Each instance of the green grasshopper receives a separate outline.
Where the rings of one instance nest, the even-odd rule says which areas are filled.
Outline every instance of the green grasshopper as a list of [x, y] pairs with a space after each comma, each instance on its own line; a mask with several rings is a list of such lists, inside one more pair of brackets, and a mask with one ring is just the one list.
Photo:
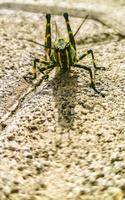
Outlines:
[[[97, 67], [93, 52], [91, 49], [84, 53], [78, 58], [77, 59], [76, 52], [76, 45], [74, 37], [80, 28], [82, 24], [80, 26], [77, 30], [75, 34], [73, 34], [70, 25], [68, 16], [68, 12], [63, 14], [66, 24], [69, 38], [68, 41], [62, 38], [59, 38], [54, 41], [52, 45], [51, 38], [51, 16], [50, 14], [46, 14], [46, 26], [45, 41], [45, 45], [41, 45], [45, 47], [45, 60], [41, 60], [36, 58], [34, 59], [34, 63], [32, 69], [32, 76], [26, 77], [24, 78], [35, 79], [36, 79], [37, 75], [36, 74], [36, 69], [37, 69], [42, 73], [44, 74], [45, 71], [49, 69], [51, 70], [56, 67], [60, 67], [63, 71], [70, 71], [71, 67], [77, 68], [81, 68], [86, 70], [89, 72], [91, 81], [91, 86], [94, 90], [95, 92], [104, 96], [101, 92], [96, 89], [95, 84], [95, 71], [102, 68]], [[88, 55], [90, 54], [92, 58], [92, 62], [93, 66], [91, 67], [79, 64], [79, 61], [83, 59], [83, 58]], [[44, 64], [44, 68], [43, 66], [39, 67], [38, 68], [37, 63]]]

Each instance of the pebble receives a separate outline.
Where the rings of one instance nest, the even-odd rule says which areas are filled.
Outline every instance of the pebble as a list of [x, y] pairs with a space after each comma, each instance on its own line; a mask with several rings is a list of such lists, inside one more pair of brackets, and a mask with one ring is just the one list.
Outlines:
[[19, 149], [19, 145], [16, 141], [12, 141], [7, 143], [9, 144], [7, 145], [9, 150], [13, 151], [17, 151]]
[[121, 161], [123, 159], [120, 157], [120, 153], [118, 152], [114, 152], [111, 154], [111, 158], [110, 158], [112, 163], [117, 161]]
[[32, 153], [28, 151], [24, 151], [24, 156], [27, 158], [32, 159], [33, 157]]
[[116, 172], [117, 173], [123, 171], [121, 170], [125, 170], [125, 162], [123, 161], [124, 162], [118, 161], [116, 163], [115, 161], [114, 168]]
[[41, 160], [37, 160], [33, 162], [33, 164], [37, 171], [40, 171], [44, 169], [44, 164]]
[[10, 142], [11, 141], [15, 139], [15, 134], [11, 133], [7, 136], [7, 138]]
[[112, 196], [112, 200], [123, 200], [123, 193], [121, 189], [114, 187], [112, 187], [108, 189], [109, 194], [113, 195]]
[[6, 197], [7, 195], [7, 197], [11, 194], [11, 190], [12, 191], [10, 186], [6, 185], [5, 187], [4, 185], [3, 191]]

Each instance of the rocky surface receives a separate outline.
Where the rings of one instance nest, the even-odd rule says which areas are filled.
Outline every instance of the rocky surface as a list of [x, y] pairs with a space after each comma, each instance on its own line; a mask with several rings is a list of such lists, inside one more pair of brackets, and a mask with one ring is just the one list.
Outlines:
[[[25, 81], [22, 77], [31, 71], [32, 62], [35, 57], [43, 58], [44, 54], [44, 49], [40, 46], [28, 41], [30, 39], [37, 41], [43, 44], [45, 32], [45, 15], [41, 13], [26, 13], [22, 11], [16, 11], [0, 10], [0, 102], [0, 200], [59, 200], [121, 200], [125, 199], [125, 86], [125, 42], [124, 33], [121, 35], [111, 27], [108, 27], [102, 23], [88, 18], [76, 37], [78, 55], [91, 48], [94, 52], [99, 67], [105, 67], [106, 70], [100, 70], [96, 72], [96, 86], [106, 96], [104, 97], [95, 93], [90, 86], [90, 81], [89, 74], [85, 71], [81, 69], [72, 69], [70, 73], [63, 74], [55, 68], [49, 75], [49, 79], [44, 79], [43, 75], [38, 73], [38, 77], [32, 84]], [[66, 27], [62, 16], [53, 16], [52, 21], [53, 26], [52, 33], [53, 38], [55, 38], [55, 19], [62, 35], [67, 38]], [[81, 18], [75, 18], [71, 17], [70, 20], [74, 33], [82, 20]], [[91, 57], [83, 59], [82, 63], [91, 65]], [[121, 15], [122, 15], [124, 7], [121, 7]], [[119, 11], [122, 3], [119, 6]]]

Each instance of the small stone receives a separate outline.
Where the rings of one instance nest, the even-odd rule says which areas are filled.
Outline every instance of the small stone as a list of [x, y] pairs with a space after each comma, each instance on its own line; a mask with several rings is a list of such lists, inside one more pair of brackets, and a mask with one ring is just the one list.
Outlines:
[[125, 191], [125, 178], [124, 180], [120, 180], [120, 186], [121, 190]]
[[86, 192], [84, 191], [82, 186], [76, 186], [75, 188], [74, 186], [73, 193], [76, 195], [78, 195], [82, 193], [82, 194]]
[[2, 130], [6, 128], [7, 124], [3, 122], [1, 124]]
[[11, 141], [9, 144], [8, 149], [12, 151], [17, 151], [19, 148], [19, 146], [17, 142], [15, 141]]
[[43, 170], [44, 166], [43, 162], [39, 160], [35, 161], [34, 160], [33, 164], [35, 167], [37, 171], [39, 171]]
[[15, 187], [13, 187], [11, 191], [11, 193], [18, 193], [19, 192], [19, 188]]
[[6, 197], [7, 196], [8, 197], [11, 193], [11, 188], [10, 187], [6, 185], [3, 189], [3, 191]]
[[125, 169], [125, 163], [120, 161], [117, 161], [116, 163], [115, 161], [114, 168], [117, 173], [120, 172]]
[[81, 114], [87, 115], [88, 113], [88, 109], [83, 108], [81, 112], [83, 113]]
[[15, 139], [15, 135], [13, 134], [9, 134], [7, 137], [8, 140], [11, 141]]
[[123, 194], [121, 189], [113, 187], [111, 187], [110, 189], [109, 187], [109, 192], [112, 196], [112, 200], [122, 200], [123, 198]]
[[33, 157], [31, 153], [32, 152], [24, 151], [24, 156], [27, 158], [32, 159]]
[[111, 155], [111, 161], [112, 163], [116, 161], [121, 161], [122, 159], [120, 157], [119, 152], [113, 152]]

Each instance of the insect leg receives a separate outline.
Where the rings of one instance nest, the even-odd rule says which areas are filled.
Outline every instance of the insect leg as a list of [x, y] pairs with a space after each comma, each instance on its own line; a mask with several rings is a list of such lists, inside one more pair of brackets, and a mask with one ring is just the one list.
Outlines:
[[50, 14], [46, 14], [46, 26], [45, 41], [45, 59], [46, 61], [49, 56], [50, 58], [51, 50], [51, 27], [50, 23], [51, 19], [51, 15]]
[[[24, 79], [27, 80], [27, 79], [32, 80], [36, 79], [37, 75], [36, 73], [37, 69], [41, 72], [39, 68], [39, 66], [38, 68], [36, 64], [39, 63], [43, 63], [45, 65], [49, 65], [49, 62], [35, 58], [33, 62], [32, 73], [30, 75], [26, 76], [24, 76]], [[42, 72], [43, 74], [45, 73], [43, 72]]]
[[39, 68], [41, 67], [38, 68], [40, 72], [44, 74], [44, 71], [51, 69], [52, 69], [56, 66], [54, 64], [50, 64], [45, 67]]
[[[51, 72], [50, 71], [56, 66], [54, 64], [50, 64], [45, 67], [39, 68], [41, 67], [38, 68], [40, 72], [44, 74], [46, 76], [44, 78], [46, 79], [50, 76], [47, 74]], [[47, 70], [49, 70], [49, 71], [46, 75], [44, 72]]]
[[69, 38], [71, 44], [74, 48], [75, 50], [76, 48], [74, 36], [71, 29], [68, 16], [68, 13], [64, 13], [63, 15], [65, 19], [67, 27]]
[[35, 58], [33, 62], [32, 73], [33, 74], [31, 74], [27, 76], [28, 75], [24, 76], [25, 81], [26, 80], [27, 82], [27, 79], [33, 80], [36, 79], [36, 70], [37, 66], [36, 68], [36, 63], [39, 62], [39, 59]]
[[85, 65], [75, 64], [74, 67], [81, 68], [87, 70], [89, 72], [91, 81], [91, 86], [96, 93], [101, 94], [104, 98], [104, 94], [103, 94], [99, 91], [96, 89], [95, 82], [95, 73], [92, 69], [91, 67], [83, 66]]
[[87, 51], [87, 52], [82, 54], [77, 61], [80, 61], [81, 60], [88, 55], [91, 54], [92, 60], [93, 65], [96, 70], [101, 69], [105, 70], [104, 69], [106, 68], [102, 67], [97, 67], [96, 65], [96, 61], [94, 57], [93, 51], [91, 49]]

